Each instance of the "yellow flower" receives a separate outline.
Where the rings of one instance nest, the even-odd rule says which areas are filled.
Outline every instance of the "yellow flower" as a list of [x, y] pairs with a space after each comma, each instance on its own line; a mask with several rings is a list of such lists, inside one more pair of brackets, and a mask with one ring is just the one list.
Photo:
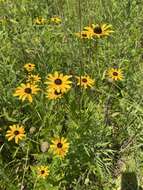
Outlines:
[[28, 83], [26, 84], [21, 84], [21, 86], [16, 88], [16, 90], [14, 94], [12, 95], [15, 96], [19, 96], [19, 99], [23, 101], [22, 102], [26, 99], [29, 99], [27, 100], [31, 103], [33, 101], [33, 97], [32, 96], [36, 94], [37, 94], [37, 93], [40, 89], [36, 86], [38, 85], [35, 85]]
[[40, 75], [31, 75], [33, 74], [29, 75], [28, 76], [27, 82], [31, 84], [36, 84], [34, 83], [40, 82], [41, 78], [41, 77], [38, 76]]
[[86, 89], [88, 87], [93, 87], [93, 86], [95, 82], [95, 81], [88, 76], [86, 75], [87, 76], [75, 77], [79, 80], [78, 81], [77, 85], [80, 86], [84, 87]]
[[60, 24], [62, 20], [61, 19], [60, 17], [53, 17], [50, 19], [52, 23], [59, 24]]
[[38, 167], [37, 168], [37, 173], [39, 178], [43, 178], [44, 179], [49, 175], [49, 171], [48, 166], [40, 166]]
[[122, 70], [120, 69], [114, 68], [110, 68], [108, 71], [108, 77], [112, 79], [113, 80], [122, 80], [123, 78]]
[[35, 68], [35, 64], [29, 63], [28, 63], [24, 65], [24, 68], [29, 72], [33, 71]]
[[82, 39], [92, 39], [92, 35], [93, 36], [91, 32], [87, 31], [82, 31], [74, 34]]
[[52, 143], [53, 143], [50, 147], [54, 154], [58, 156], [63, 158], [67, 154], [69, 147], [69, 143], [66, 141], [68, 140], [63, 137], [61, 139], [60, 137], [56, 137], [53, 141], [52, 139]]
[[58, 93], [62, 92], [63, 93], [70, 89], [71, 87], [70, 83], [71, 84], [72, 82], [68, 79], [72, 77], [69, 75], [64, 75], [61, 73], [60, 75], [56, 70], [55, 73], [53, 75], [51, 74], [48, 75], [47, 80], [45, 83], [46, 84], [48, 84], [50, 90], [51, 89], [55, 89]]
[[34, 19], [34, 24], [40, 25], [44, 25], [46, 23], [46, 19], [44, 19], [44, 18], [40, 16], [41, 17], [36, 17], [36, 19]]
[[97, 25], [93, 24], [92, 25], [88, 27], [84, 27], [84, 29], [90, 33], [92, 34], [90, 35], [92, 35], [99, 38], [102, 37], [109, 36], [111, 32], [112, 33], [115, 32], [111, 29], [112, 25], [104, 24], [95, 24]]
[[23, 126], [18, 124], [13, 124], [15, 125], [9, 126], [10, 130], [7, 131], [6, 136], [8, 139], [8, 141], [10, 141], [14, 138], [15, 139], [15, 143], [19, 144], [18, 143], [18, 141], [23, 139], [26, 135], [25, 134], [24, 135], [25, 131]]
[[62, 97], [63, 93], [61, 91], [57, 92], [57, 90], [50, 88], [52, 89], [47, 88], [46, 93], [46, 97], [51, 100], [58, 99]]

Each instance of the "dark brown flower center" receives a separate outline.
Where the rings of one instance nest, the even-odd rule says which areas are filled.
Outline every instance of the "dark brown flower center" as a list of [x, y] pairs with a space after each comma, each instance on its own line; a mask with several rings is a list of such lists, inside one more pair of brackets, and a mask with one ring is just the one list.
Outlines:
[[102, 30], [100, 26], [98, 26], [94, 28], [94, 33], [99, 34], [103, 33], [102, 32]]
[[17, 129], [15, 132], [14, 130], [14, 135], [18, 135], [19, 133], [19, 131]]
[[82, 37], [87, 37], [87, 34], [82, 34]]
[[58, 148], [62, 148], [63, 144], [62, 146], [62, 143], [59, 142], [57, 145]]
[[31, 67], [31, 65], [29, 65], [27, 66]]
[[54, 92], [55, 95], [59, 95], [62, 94], [60, 90], [58, 93], [56, 89]]
[[117, 72], [113, 72], [113, 76], [118, 76], [118, 73]]
[[46, 172], [43, 170], [41, 170], [41, 174], [44, 174]]
[[28, 94], [31, 94], [32, 93], [32, 89], [30, 88], [25, 88], [24, 92]]
[[39, 18], [40, 23], [42, 20], [42, 18]]
[[55, 84], [57, 85], [61, 85], [62, 84], [62, 80], [58, 78], [58, 79], [55, 80]]
[[83, 77], [82, 82], [86, 83], [87, 81], [88, 80], [84, 78]]

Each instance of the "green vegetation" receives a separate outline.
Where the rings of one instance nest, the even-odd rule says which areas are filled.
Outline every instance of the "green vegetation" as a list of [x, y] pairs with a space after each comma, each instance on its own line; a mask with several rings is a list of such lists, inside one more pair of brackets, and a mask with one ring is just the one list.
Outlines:
[[[57, 0], [0, 0], [0, 153], [0, 190], [133, 190], [142, 189], [143, 181], [143, 89], [143, 58], [142, 54], [143, 44], [143, 38], [142, 34], [143, 28], [143, 4], [142, 0]], [[91, 32], [97, 25], [107, 24], [109, 31], [115, 31], [101, 37]], [[90, 76], [90, 86], [82, 86], [81, 76]], [[36, 66], [30, 72], [24, 65], [30, 62]], [[39, 75], [39, 81], [32, 83], [31, 75]], [[18, 90], [22, 83], [31, 85]], [[68, 78], [55, 74], [55, 70], [62, 74]], [[109, 72], [113, 68], [117, 69], [115, 74]], [[81, 30], [86, 33], [86, 37], [80, 35]], [[114, 79], [116, 74], [120, 74], [121, 78]], [[56, 77], [58, 80], [56, 85], [52, 83]], [[90, 33], [85, 27], [90, 26]], [[60, 87], [61, 79], [64, 86]], [[52, 20], [55, 16], [58, 20]]]

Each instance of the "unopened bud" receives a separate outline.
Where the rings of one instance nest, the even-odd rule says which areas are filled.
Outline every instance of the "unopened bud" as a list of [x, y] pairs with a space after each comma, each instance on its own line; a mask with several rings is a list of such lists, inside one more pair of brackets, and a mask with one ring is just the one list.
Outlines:
[[42, 142], [40, 146], [41, 151], [44, 152], [48, 151], [49, 147], [50, 149], [50, 144], [49, 143], [45, 141], [46, 142]]
[[29, 131], [31, 135], [32, 134], [36, 131], [36, 128], [35, 127], [31, 127]]

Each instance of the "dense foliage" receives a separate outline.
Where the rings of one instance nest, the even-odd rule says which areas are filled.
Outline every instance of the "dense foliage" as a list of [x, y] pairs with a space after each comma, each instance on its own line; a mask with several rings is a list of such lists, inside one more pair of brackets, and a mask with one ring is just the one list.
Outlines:
[[142, 186], [143, 158], [143, 82], [142, 78], [143, 72], [143, 59], [142, 55], [143, 41], [142, 33], [143, 29], [142, 20], [143, 13], [142, 6], [142, 0], [88, 0], [13, 0], [0, 0], [0, 99], [0, 189], [5, 190], [117, 190], [135, 190]]

